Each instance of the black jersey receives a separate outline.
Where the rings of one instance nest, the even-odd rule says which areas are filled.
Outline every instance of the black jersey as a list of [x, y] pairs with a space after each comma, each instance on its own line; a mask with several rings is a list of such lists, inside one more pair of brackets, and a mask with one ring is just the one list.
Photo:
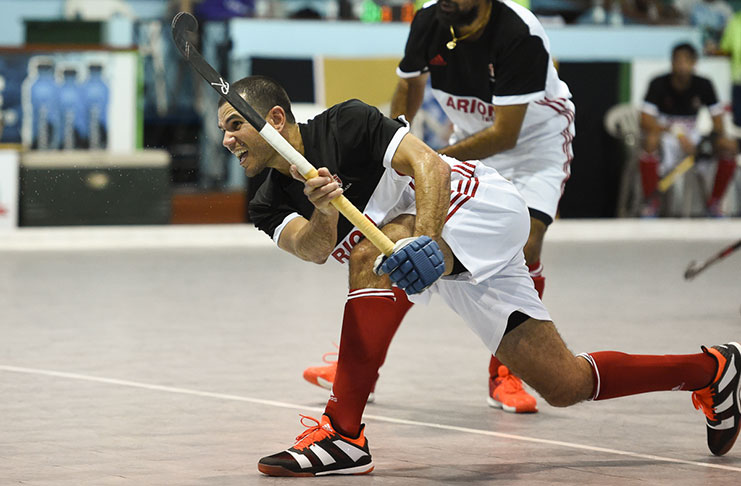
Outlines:
[[688, 89], [678, 92], [671, 83], [671, 74], [655, 77], [650, 84], [644, 102], [642, 111], [659, 119], [660, 123], [667, 125], [676, 122], [680, 122], [684, 124], [693, 124], [701, 107], [706, 105], [710, 110], [712, 116], [723, 114], [723, 105], [719, 101], [712, 83], [709, 79], [695, 75], [692, 76]]
[[[304, 157], [316, 167], [327, 167], [344, 189], [344, 194], [359, 210], [363, 211], [378, 185], [408, 127], [404, 122], [387, 118], [377, 109], [358, 100], [350, 100], [331, 107], [299, 127], [304, 146]], [[268, 176], [249, 205], [250, 218], [258, 229], [263, 231], [276, 241], [283, 226], [297, 214], [309, 220], [315, 208], [303, 193], [304, 184], [290, 177], [271, 168]], [[341, 217], [338, 224], [338, 243], [345, 238], [352, 229], [351, 222]]]
[[464, 135], [470, 135], [490, 126], [493, 121], [493, 105], [508, 105], [530, 103], [521, 132], [521, 137], [527, 135], [530, 126], [558, 114], [553, 110], [533, 102], [541, 100], [571, 98], [568, 88], [558, 77], [549, 50], [549, 41], [542, 26], [530, 11], [508, 0], [492, 0], [492, 10], [489, 21], [480, 38], [473, 41], [460, 41], [452, 51], [445, 46], [451, 39], [450, 26], [439, 21], [435, 14], [436, 5], [431, 5], [417, 12], [412, 23], [403, 58], [396, 72], [402, 78], [414, 77], [429, 71], [433, 94], [451, 120]]

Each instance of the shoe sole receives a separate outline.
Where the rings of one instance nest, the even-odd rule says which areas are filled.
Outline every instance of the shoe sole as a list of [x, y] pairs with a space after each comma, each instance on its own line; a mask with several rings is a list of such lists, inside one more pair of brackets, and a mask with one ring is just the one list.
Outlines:
[[511, 413], [537, 413], [538, 411], [536, 407], [534, 410], [518, 410], [514, 407], [506, 405], [494, 399], [490, 396], [487, 397], [487, 402], [490, 407], [503, 410], [503, 411]]
[[374, 469], [374, 465], [371, 461], [369, 464], [340, 470], [314, 473], [306, 472], [295, 472], [279, 466], [266, 465], [258, 463], [258, 470], [264, 474], [276, 477], [308, 477], [332, 475], [363, 475], [371, 473]]
[[327, 380], [317, 376], [317, 380], [316, 384], [321, 387], [330, 390], [332, 389], [333, 382]]

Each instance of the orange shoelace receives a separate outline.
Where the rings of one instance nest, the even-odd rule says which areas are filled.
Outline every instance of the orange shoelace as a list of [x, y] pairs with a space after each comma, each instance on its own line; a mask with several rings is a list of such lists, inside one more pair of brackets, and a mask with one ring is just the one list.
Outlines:
[[498, 387], [500, 386], [508, 393], [514, 393], [523, 390], [522, 383], [520, 379], [513, 375], [507, 369], [507, 374], [502, 376], [501, 374], [495, 381]]
[[[336, 352], [328, 352], [323, 354], [322, 359], [323, 361], [328, 364], [332, 364], [337, 363], [339, 354], [338, 351]], [[339, 345], [333, 342], [332, 344], [339, 350]], [[331, 360], [327, 358], [330, 357], [333, 356], [335, 360]]]
[[702, 409], [703, 412], [710, 421], [717, 421], [717, 416], [713, 406], [713, 397], [710, 389], [704, 389], [706, 390], [693, 392], [692, 397], [693, 406], [698, 410]]
[[[301, 424], [308, 428], [296, 437], [296, 442], [292, 447], [299, 450], [304, 449], [315, 443], [320, 441], [326, 437], [330, 436], [331, 432], [321, 426], [320, 421], [315, 418], [301, 414], [299, 414], [301, 417]], [[304, 422], [305, 418], [315, 423], [312, 425]]]

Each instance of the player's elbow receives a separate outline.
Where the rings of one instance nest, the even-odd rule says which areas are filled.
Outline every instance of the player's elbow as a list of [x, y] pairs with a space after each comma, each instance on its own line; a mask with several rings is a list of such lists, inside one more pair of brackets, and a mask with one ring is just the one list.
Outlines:
[[297, 256], [303, 260], [312, 263], [320, 265], [325, 264], [331, 254], [328, 252], [322, 252], [314, 250], [315, 251], [301, 252], [297, 253]]
[[313, 263], [320, 265], [326, 263], [329, 257], [329, 254], [325, 255], [322, 255], [309, 260]]
[[510, 136], [505, 137], [502, 143], [503, 147], [502, 146], [503, 151], [510, 150], [515, 148], [517, 144], [518, 137], [519, 136], [515, 135], [514, 136], [510, 135]]

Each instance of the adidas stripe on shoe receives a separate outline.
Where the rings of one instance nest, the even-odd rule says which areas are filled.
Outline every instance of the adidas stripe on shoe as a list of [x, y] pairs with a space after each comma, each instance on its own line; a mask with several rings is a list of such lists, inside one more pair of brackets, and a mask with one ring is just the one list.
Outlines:
[[[357, 475], [370, 473], [374, 468], [367, 441], [364, 435], [364, 425], [362, 425], [358, 437], [353, 439], [343, 436], [334, 430], [328, 415], [322, 415], [321, 422], [312, 417], [302, 415], [301, 423], [308, 428], [296, 438], [296, 442], [291, 448], [270, 456], [264, 457], [258, 462], [258, 471], [270, 476], [285, 476], [302, 477], [338, 474], [349, 475]], [[313, 421], [315, 425], [304, 424], [304, 419]]]
[[701, 409], [706, 416], [707, 440], [710, 451], [715, 455], [719, 456], [728, 452], [733, 446], [741, 429], [741, 344], [734, 342], [728, 344], [715, 346], [709, 349], [703, 346], [702, 350], [716, 359], [718, 363], [718, 370], [714, 379], [708, 387], [695, 391], [692, 395], [692, 400], [696, 409]]

